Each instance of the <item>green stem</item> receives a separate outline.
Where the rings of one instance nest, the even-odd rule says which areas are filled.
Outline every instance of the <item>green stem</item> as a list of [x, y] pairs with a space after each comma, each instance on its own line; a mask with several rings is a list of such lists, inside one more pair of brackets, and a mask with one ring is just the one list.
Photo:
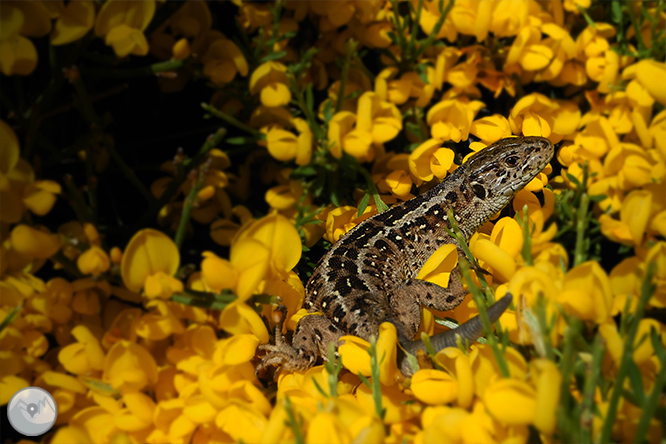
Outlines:
[[388, 206], [383, 202], [369, 172], [363, 167], [359, 166], [359, 170], [365, 178], [368, 189], [373, 198], [374, 201], [377, 207], [378, 212], [381, 213], [388, 210]]
[[260, 140], [265, 140], [265, 135], [256, 129], [249, 126], [241, 122], [234, 117], [230, 115], [219, 110], [213, 106], [206, 103], [202, 103], [201, 106], [204, 110], [221, 119], [233, 126], [253, 135]]
[[440, 17], [433, 28], [431, 32], [426, 39], [417, 50], [414, 56], [414, 60], [418, 60], [425, 50], [431, 46], [436, 37], [440, 31], [443, 24], [450, 11], [454, 5], [455, 0], [450, 0], [443, 12], [441, 6], [443, 0], [440, 0]]
[[181, 216], [174, 241], [179, 250], [180, 249], [185, 236], [188, 223], [190, 219], [193, 208], [196, 201], [197, 195], [205, 182], [208, 168], [205, 166], [208, 164], [204, 164], [192, 186], [187, 196], [184, 201]]
[[75, 263], [65, 256], [62, 251], [59, 251], [51, 257], [52, 261], [59, 263], [63, 268], [66, 271], [71, 275], [78, 279], [83, 277], [83, 274], [79, 271], [78, 267]]
[[[633, 441], [636, 442], [648, 442], [645, 438], [649, 428], [649, 426], [659, 402], [659, 400], [663, 395], [662, 391], [666, 382], [666, 371], [663, 370], [666, 365], [666, 354], [662, 345], [661, 345], [659, 337], [652, 328], [650, 334], [655, 352], [660, 363], [661, 369], [654, 382], [652, 390], [645, 402], [643, 408], [643, 412], [639, 421]], [[660, 417], [663, 419], [663, 415]]]
[[383, 407], [380, 375], [379, 360], [378, 362], [376, 343], [377, 339], [374, 336], [370, 338], [370, 346], [367, 352], [370, 354], [371, 364], [372, 392], [375, 409], [375, 411], [379, 418], [384, 419], [386, 411]]
[[640, 25], [636, 16], [635, 12], [633, 8], [633, 2], [627, 5], [627, 7], [632, 24], [634, 28], [635, 33], [638, 44], [638, 50], [639, 54], [645, 51], [646, 48], [641, 31]]
[[94, 221], [93, 215], [91, 214], [90, 209], [86, 203], [84, 198], [74, 183], [72, 176], [68, 174], [63, 177], [63, 182], [71, 199], [72, 205], [79, 221], [93, 223]]
[[574, 338], [580, 331], [582, 325], [580, 320], [574, 317], [571, 317], [564, 333], [564, 341], [562, 355], [562, 359], [560, 365], [562, 376], [562, 384], [560, 388], [560, 406], [558, 413], [560, 428], [565, 435], [561, 438], [563, 442], [575, 442], [573, 438], [575, 435], [573, 431], [577, 426], [570, 418], [571, 412], [573, 408], [572, 404], [573, 400], [569, 388], [574, 367], [574, 363], [576, 354], [574, 348]]
[[420, 24], [419, 25], [423, 4], [423, 0], [419, 0], [419, 2], [415, 13], [415, 17], [412, 26], [409, 44], [409, 50], [411, 54], [414, 54], [416, 50], [416, 35], [418, 32]]
[[529, 227], [528, 206], [524, 205], [522, 213], [522, 217], [519, 217], [519, 223], [523, 230], [523, 237], [524, 243], [522, 251], [522, 255], [526, 265], [531, 267], [533, 264], [533, 259], [531, 251], [531, 237], [529, 231]]
[[585, 261], [586, 257], [586, 238], [585, 238], [588, 222], [587, 217], [587, 213], [589, 206], [589, 198], [586, 192], [582, 192], [576, 218], [576, 241], [574, 257], [574, 266], [579, 265]]
[[344, 63], [342, 67], [339, 92], [335, 108], [335, 113], [340, 112], [342, 107], [345, 96], [345, 92], [349, 69], [350, 67], [352, 55], [356, 50], [357, 44], [354, 40], [347, 41], [346, 49], [346, 53]]
[[134, 186], [146, 201], [151, 202], [155, 200], [150, 192], [139, 179], [134, 172], [125, 162], [113, 145], [113, 143], [103, 139], [102, 144], [124, 175]]
[[634, 345], [639, 323], [643, 317], [646, 304], [654, 292], [655, 287], [652, 280], [656, 266], [655, 263], [649, 263], [643, 280], [641, 291], [641, 295], [630, 323], [627, 335], [624, 339], [623, 353], [608, 406], [601, 432], [599, 442], [603, 443], [610, 442], [613, 425], [614, 425], [621, 395], [623, 390], [624, 381], [627, 376], [629, 370], [630, 362], [633, 358]]
[[137, 68], [120, 70], [116, 69], [101, 68], [81, 68], [81, 74], [86, 76], [112, 78], [128, 78], [153, 76], [159, 73], [177, 70], [184, 66], [187, 62], [187, 60], [171, 60], [157, 63], [148, 66]]
[[161, 208], [171, 200], [179, 190], [184, 178], [188, 177], [190, 171], [199, 166], [207, 156], [210, 150], [220, 143], [227, 132], [225, 128], [219, 128], [215, 134], [209, 136], [196, 155], [191, 161], [184, 165], [180, 174], [170, 182], [167, 188], [157, 200], [153, 199], [150, 204], [148, 210], [145, 214], [134, 226], [130, 232], [135, 232], [142, 227], [150, 223], [154, 220]]
[[580, 405], [580, 414], [575, 416], [580, 417], [580, 428], [579, 443], [586, 444], [592, 444], [592, 432], [591, 428], [594, 416], [594, 396], [600, 374], [602, 364], [602, 360], [605, 347], [602, 343], [601, 334], [597, 334], [594, 341], [592, 349], [592, 361], [586, 367], [586, 374], [582, 397], [582, 401]]
[[[508, 378], [511, 376], [509, 371], [508, 364], [503, 354], [499, 348], [497, 337], [495, 335], [492, 330], [490, 321], [486, 309], [486, 303], [479, 288], [474, 284], [469, 266], [464, 260], [459, 263], [464, 279], [468, 284], [468, 288], [471, 292], [474, 300], [477, 305], [481, 322], [489, 344], [492, 350], [501, 373], [503, 377]], [[500, 325], [498, 332], [502, 331]]]
[[23, 306], [19, 304], [6, 314], [6, 315], [0, 324], [0, 333], [9, 325], [13, 322], [18, 318], [17, 314], [21, 311], [22, 307]]
[[305, 440], [304, 438], [302, 429], [300, 425], [297, 421], [290, 398], [288, 396], [284, 396], [283, 405], [287, 414], [288, 418], [288, 423], [292, 430], [294, 434], [294, 442], [297, 444], [305, 444]]

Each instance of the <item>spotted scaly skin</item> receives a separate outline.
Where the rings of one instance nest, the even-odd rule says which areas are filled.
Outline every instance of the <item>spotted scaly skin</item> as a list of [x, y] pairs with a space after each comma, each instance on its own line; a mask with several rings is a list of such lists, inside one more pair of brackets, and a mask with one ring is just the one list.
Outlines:
[[[261, 346], [267, 351], [257, 371], [276, 364], [287, 371], [303, 370], [313, 366], [319, 356], [326, 359], [328, 342], [337, 344], [340, 337], [348, 334], [367, 339], [377, 334], [381, 323], [390, 322], [395, 325], [399, 342], [410, 353], [424, 348], [422, 342], [413, 340], [420, 326], [422, 305], [437, 310], [450, 310], [459, 305], [465, 297], [459, 266], [454, 267], [448, 288], [415, 278], [428, 258], [443, 244], [455, 244], [461, 257], [463, 253], [456, 240], [446, 233], [451, 227], [447, 219], [448, 209], [452, 211], [466, 242], [481, 225], [507, 205], [514, 195], [543, 170], [553, 156], [554, 148], [550, 140], [540, 137], [504, 138], [475, 154], [441, 183], [425, 193], [362, 222], [340, 239], [319, 262], [306, 286], [305, 308], [310, 312], [319, 312], [324, 315], [305, 316], [298, 323], [291, 346], [283, 340], [280, 325], [276, 330], [276, 344]], [[479, 318], [475, 318], [455, 329], [432, 337], [431, 341], [436, 350], [456, 344], [456, 333], [463, 340], [474, 341], [483, 333]], [[510, 303], [510, 296], [506, 296], [487, 310], [491, 321], [495, 322]], [[409, 374], [411, 370], [404, 359], [403, 372]]]

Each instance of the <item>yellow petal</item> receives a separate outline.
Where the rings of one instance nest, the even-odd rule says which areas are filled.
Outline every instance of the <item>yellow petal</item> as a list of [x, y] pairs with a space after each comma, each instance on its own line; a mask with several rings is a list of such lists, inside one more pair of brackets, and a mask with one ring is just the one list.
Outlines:
[[236, 292], [240, 300], [244, 301], [251, 297], [260, 282], [265, 278], [266, 272], [269, 266], [270, 255], [270, 251], [261, 243], [252, 239], [243, 239], [232, 246], [230, 260], [239, 274]]
[[262, 104], [267, 107], [276, 107], [286, 105], [291, 101], [291, 93], [287, 85], [283, 83], [273, 82], [261, 89], [260, 97]]
[[560, 398], [560, 392], [562, 377], [555, 363], [549, 360], [541, 358], [533, 360], [530, 365], [535, 373], [534, 377], [537, 391], [536, 404], [534, 423], [535, 427], [545, 434], [549, 435], [554, 432], [556, 424], [556, 414]]
[[208, 286], [214, 291], [218, 292], [224, 289], [232, 289], [236, 287], [238, 279], [238, 273], [234, 266], [227, 260], [220, 258], [212, 252], [203, 252], [204, 259], [201, 264], [202, 276]]
[[95, 26], [95, 32], [98, 37], [106, 36], [111, 30], [114, 27], [122, 24], [142, 31], [148, 26], [154, 14], [156, 5], [154, 0], [147, 0], [139, 2], [127, 2], [123, 0], [111, 0], [104, 3], [97, 16]]
[[257, 313], [245, 303], [240, 301], [234, 301], [223, 310], [220, 316], [220, 326], [226, 331], [233, 334], [253, 334], [259, 339], [261, 343], [268, 343], [269, 339], [268, 332], [264, 323]]
[[652, 60], [642, 60], [636, 64], [636, 78], [649, 92], [655, 100], [659, 101], [662, 105], [666, 105], [666, 65], [665, 63]]
[[457, 400], [458, 385], [456, 381], [447, 373], [440, 370], [426, 369], [418, 371], [412, 376], [411, 387], [415, 397], [426, 404], [435, 405], [446, 404]]
[[13, 170], [19, 159], [19, 146], [17, 137], [12, 128], [4, 121], [0, 119], [0, 174], [6, 175], [9, 171]]
[[147, 277], [160, 271], [170, 276], [174, 275], [178, 268], [180, 259], [178, 248], [168, 236], [154, 229], [144, 229], [136, 233], [129, 242], [122, 257], [121, 272], [125, 286], [132, 291], [139, 291], [143, 286]]
[[29, 258], [45, 259], [50, 257], [56, 253], [60, 248], [60, 244], [58, 237], [48, 232], [41, 231], [26, 225], [21, 224], [14, 227], [11, 233], [12, 248], [18, 253]]
[[56, 45], [61, 45], [73, 42], [81, 38], [92, 28], [95, 18], [95, 9], [92, 0], [84, 0], [82, 1], [74, 1], [70, 2], [61, 10], [53, 31], [51, 35], [51, 44]]
[[536, 402], [536, 394], [533, 388], [525, 382], [513, 379], [499, 379], [488, 385], [484, 394], [484, 403], [490, 414], [500, 422], [511, 425], [527, 425], [533, 422], [535, 416]]

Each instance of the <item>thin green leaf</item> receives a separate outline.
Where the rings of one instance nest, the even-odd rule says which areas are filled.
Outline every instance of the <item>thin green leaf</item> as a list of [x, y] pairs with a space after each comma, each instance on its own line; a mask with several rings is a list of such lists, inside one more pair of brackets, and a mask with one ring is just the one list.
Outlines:
[[277, 51], [267, 55], [260, 59], [260, 63], [264, 63], [270, 61], [281, 59], [287, 55], [287, 51]]
[[359, 217], [363, 214], [367, 207], [369, 203], [370, 199], [370, 194], [366, 193], [360, 202], [357, 211], [357, 217]]

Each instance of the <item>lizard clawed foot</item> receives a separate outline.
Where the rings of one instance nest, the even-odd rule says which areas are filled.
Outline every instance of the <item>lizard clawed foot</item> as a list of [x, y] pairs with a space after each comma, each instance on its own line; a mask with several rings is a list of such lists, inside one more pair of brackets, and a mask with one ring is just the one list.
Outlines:
[[258, 350], [264, 350], [267, 352], [255, 370], [255, 374], [260, 378], [266, 375], [269, 366], [277, 365], [274, 376], [282, 369], [289, 371], [301, 370], [308, 367], [299, 365], [303, 358], [299, 356], [294, 348], [285, 341], [282, 332], [282, 326], [287, 314], [287, 307], [281, 304], [275, 308], [274, 314], [274, 318], [276, 322], [275, 331], [275, 345], [269, 344], [265, 344], [259, 345]]

